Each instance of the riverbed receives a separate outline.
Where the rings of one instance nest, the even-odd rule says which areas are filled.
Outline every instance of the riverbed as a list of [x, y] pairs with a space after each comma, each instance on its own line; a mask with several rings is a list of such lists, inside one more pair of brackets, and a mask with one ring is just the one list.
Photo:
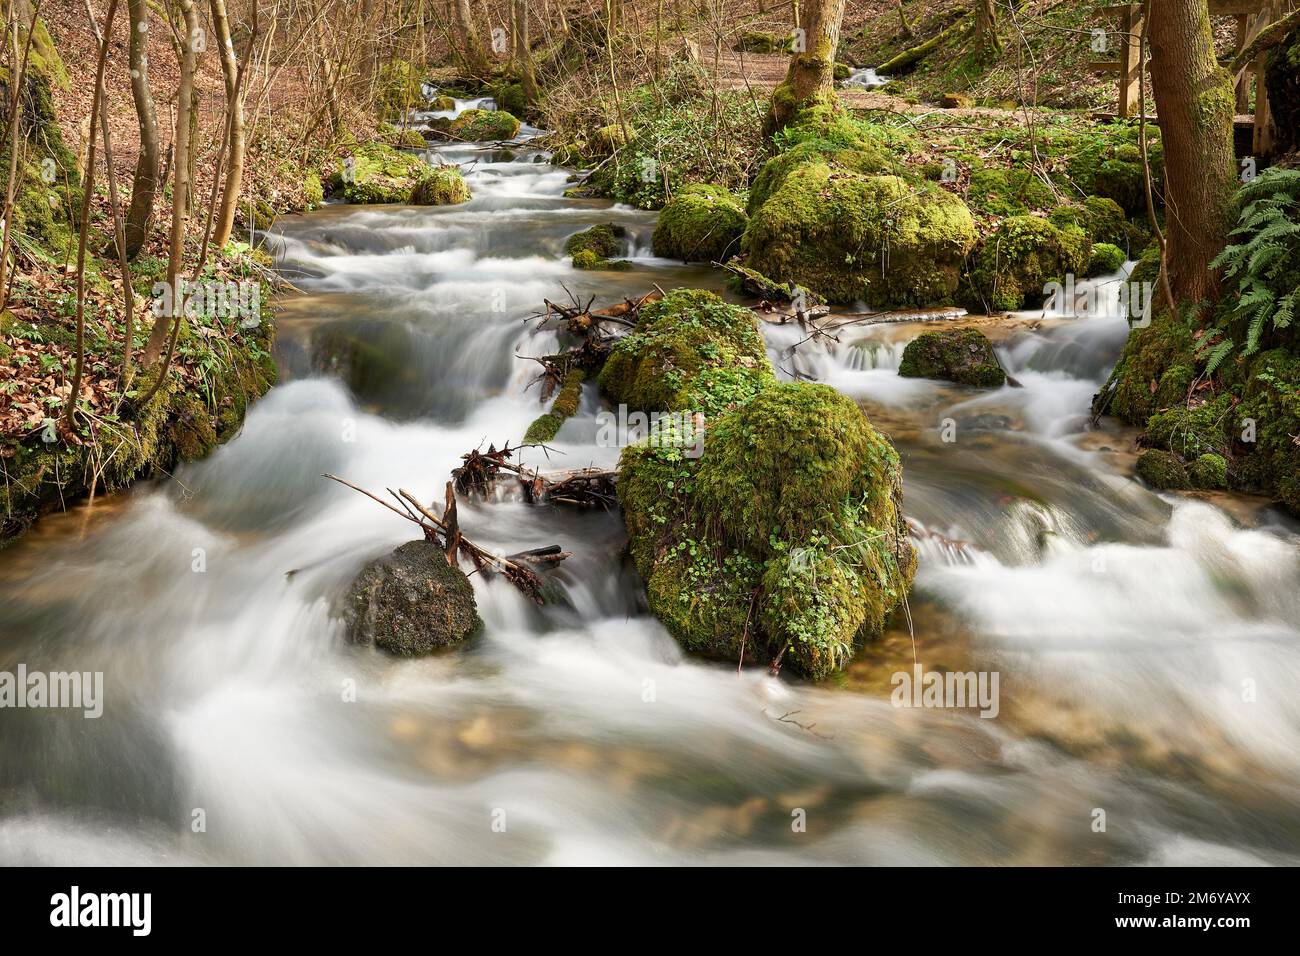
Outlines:
[[[1088, 412], [1128, 333], [1116, 300], [1122, 274], [1101, 279], [1103, 307], [1081, 317], [1064, 310], [1019, 314], [987, 328], [1017, 386], [984, 392], [896, 375], [902, 349], [923, 321], [862, 323], [812, 341], [794, 324], [762, 323], [781, 376], [825, 381], [856, 400], [902, 453], [906, 510], [922, 560], [906, 614], [838, 679], [821, 685], [685, 655], [646, 609], [619, 515], [503, 502], [461, 502], [461, 525], [476, 542], [507, 553], [554, 542], [573, 554], [553, 575], [561, 599], [539, 609], [503, 581], [471, 577], [485, 628], [467, 647], [414, 661], [347, 644], [335, 603], [362, 564], [412, 537], [409, 524], [321, 474], [440, 501], [450, 472], [469, 449], [517, 440], [541, 410], [532, 360], [560, 346], [533, 318], [545, 299], [606, 302], [684, 284], [728, 294], [719, 271], [656, 259], [648, 251], [654, 213], [563, 196], [570, 176], [524, 139], [516, 147], [440, 146], [438, 159], [464, 164], [474, 199], [454, 208], [334, 206], [278, 222], [267, 241], [295, 291], [282, 297], [278, 334], [282, 382], [252, 409], [242, 433], [206, 461], [181, 466], [173, 477], [48, 518], [0, 558], [0, 669], [104, 671], [104, 717], [50, 710], [0, 711], [0, 862], [24, 864], [681, 864], [1295, 864], [1300, 861], [1300, 543], [1296, 525], [1260, 499], [1153, 494], [1131, 476], [1134, 433]], [[894, 706], [890, 679], [913, 668], [999, 673], [999, 712]], [[525, 463], [558, 468], [616, 464], [619, 449], [597, 444], [599, 396], [592, 384], [548, 453], [528, 449]], [[562, 252], [566, 236], [603, 221], [627, 227], [626, 272], [575, 272]]]

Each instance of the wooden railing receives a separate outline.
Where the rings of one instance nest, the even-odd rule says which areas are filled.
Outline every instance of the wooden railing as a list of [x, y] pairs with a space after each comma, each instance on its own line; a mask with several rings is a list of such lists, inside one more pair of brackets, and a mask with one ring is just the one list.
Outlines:
[[[1143, 6], [1137, 3], [1122, 3], [1105, 6], [1101, 10], [1114, 16], [1116, 23], [1115, 37], [1119, 46], [1118, 59], [1090, 63], [1092, 72], [1115, 73], [1118, 77], [1118, 116], [1131, 117], [1138, 107], [1142, 69], [1140, 49]], [[1261, 57], [1245, 65], [1234, 79], [1237, 85], [1238, 112], [1244, 114], [1248, 106], [1252, 80], [1255, 88], [1255, 113], [1241, 116], [1238, 121], [1253, 125], [1252, 142], [1254, 155], [1267, 156], [1273, 149], [1274, 129], [1264, 78], [1264, 63]], [[1236, 52], [1244, 51], [1265, 27], [1296, 7], [1296, 0], [1209, 0], [1210, 16], [1234, 16], [1237, 20]]]

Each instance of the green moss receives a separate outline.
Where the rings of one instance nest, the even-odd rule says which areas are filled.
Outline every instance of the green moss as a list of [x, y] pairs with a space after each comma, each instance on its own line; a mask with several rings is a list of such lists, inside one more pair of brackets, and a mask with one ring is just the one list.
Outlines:
[[1001, 217], [1021, 215], [1033, 210], [1046, 210], [1056, 203], [1055, 193], [1041, 178], [1028, 169], [984, 167], [974, 170], [971, 175], [967, 198], [971, 208], [987, 214]]
[[855, 403], [826, 386], [803, 383], [772, 384], [710, 422], [703, 457], [691, 461], [678, 448], [641, 444], [623, 451], [618, 485], [634, 557], [646, 581], [650, 606], [684, 647], [711, 656], [763, 660], [780, 655], [800, 673], [822, 679], [844, 665], [862, 638], [880, 633], [889, 611], [901, 602], [915, 569], [915, 557], [902, 523], [899, 462], [891, 444], [875, 431]]
[[678, 289], [643, 309], [636, 329], [616, 342], [599, 378], [602, 387], [612, 400], [641, 411], [698, 410], [689, 404], [693, 398], [702, 397], [695, 381], [702, 373], [711, 368], [745, 368], [760, 376], [772, 376], [772, 369], [752, 311], [724, 303], [716, 296], [705, 291]]
[[976, 329], [949, 329], [920, 334], [906, 346], [899, 368], [899, 374], [904, 377], [917, 377], [945, 380], [976, 387], [997, 388], [1005, 384], [1006, 376], [997, 359], [991, 343], [983, 333]]
[[522, 85], [517, 82], [500, 82], [488, 87], [499, 110], [503, 110], [515, 116], [523, 116], [527, 110]]
[[453, 111], [456, 107], [456, 102], [453, 97], [445, 95], [440, 95], [433, 98], [429, 104], [429, 109], [433, 111]]
[[399, 118], [412, 108], [421, 105], [424, 101], [420, 76], [411, 63], [398, 59], [391, 59], [383, 63], [379, 69], [375, 92], [376, 106], [382, 118], [389, 119]]
[[318, 173], [313, 171], [306, 174], [303, 189], [304, 201], [306, 210], [310, 211], [322, 205], [324, 200], [324, 188]]
[[589, 146], [597, 156], [607, 156], [627, 145], [636, 134], [635, 130], [630, 127], [625, 128], [623, 124], [614, 123], [595, 129], [589, 140]]
[[1136, 471], [1139, 477], [1154, 489], [1161, 490], [1177, 490], [1189, 488], [1191, 485], [1187, 470], [1181, 459], [1175, 454], [1157, 449], [1152, 449], [1144, 452], [1136, 461]]
[[326, 184], [332, 193], [340, 195], [349, 202], [359, 204], [405, 203], [410, 201], [412, 192], [416, 184], [429, 173], [430, 167], [418, 157], [398, 150], [385, 144], [376, 142], [357, 147], [351, 154], [351, 173], [347, 159], [328, 178]]
[[1223, 456], [1216, 454], [1203, 454], [1191, 463], [1187, 470], [1193, 487], [1204, 490], [1214, 490], [1225, 489], [1228, 485], [1228, 462]]
[[789, 173], [802, 164], [813, 161], [822, 162], [835, 171], [847, 171], [869, 175], [892, 171], [892, 166], [885, 153], [868, 143], [858, 147], [849, 147], [819, 139], [811, 139], [796, 144], [764, 163], [751, 187], [747, 205], [749, 214], [753, 215], [782, 184]]
[[969, 211], [961, 199], [930, 184], [911, 185], [899, 177], [839, 173], [823, 162], [807, 162], [795, 167], [754, 215], [744, 238], [752, 267], [777, 281], [802, 284], [833, 302], [865, 301], [877, 308], [949, 302], [956, 290], [966, 254], [975, 243], [975, 226]]
[[1194, 375], [1195, 360], [1193, 356], [1191, 332], [1182, 320], [1161, 309], [1154, 314], [1149, 326], [1133, 328], [1108, 382], [1094, 401], [1094, 409], [1099, 412], [1108, 412], [1133, 424], [1144, 425], [1155, 411], [1185, 400], [1187, 388]]
[[460, 204], [469, 201], [471, 194], [459, 168], [453, 165], [430, 167], [420, 175], [411, 190], [409, 201], [416, 205], [435, 206]]
[[661, 212], [652, 237], [652, 247], [655, 255], [685, 261], [723, 262], [739, 251], [739, 244], [748, 220], [742, 205], [730, 191], [722, 187], [709, 184], [691, 184], [678, 191], [669, 201]]
[[1102, 242], [1093, 245], [1088, 266], [1087, 275], [1091, 277], [1106, 275], [1117, 272], [1126, 260], [1123, 250], [1114, 245]]
[[511, 140], [520, 133], [520, 121], [510, 113], [503, 110], [468, 109], [451, 121], [447, 130], [458, 139], [470, 142], [490, 142]]
[[1083, 230], [1094, 243], [1106, 243], [1123, 249], [1127, 247], [1132, 230], [1125, 217], [1124, 212], [1114, 200], [1090, 195], [1081, 205], [1061, 205], [1053, 209], [1049, 216], [1051, 222], [1061, 228], [1074, 226]]
[[964, 297], [968, 306], [993, 311], [1012, 311], [1043, 300], [1047, 283], [1063, 280], [1067, 274], [1084, 275], [1089, 260], [1090, 242], [1082, 230], [1072, 226], [1061, 229], [1048, 220], [1031, 216], [1014, 216], [1003, 220], [991, 235], [985, 239], [974, 259]]
[[627, 235], [626, 227], [613, 223], [603, 223], [591, 227], [567, 238], [564, 248], [566, 253], [572, 255], [589, 250], [598, 259], [608, 259], [616, 257], [622, 253]]
[[576, 413], [581, 399], [582, 384], [586, 374], [580, 369], [573, 369], [567, 374], [550, 410], [532, 422], [526, 432], [523, 440], [524, 444], [545, 444], [554, 438], [565, 421]]
[[1235, 409], [1230, 426], [1239, 438], [1247, 432], [1247, 423], [1253, 423], [1254, 441], [1238, 443], [1246, 451], [1238, 460], [1242, 485], [1276, 495], [1294, 512], [1300, 515], [1300, 446], [1294, 436], [1300, 435], [1300, 357], [1279, 348], [1262, 353], [1251, 363], [1241, 390], [1241, 404]]
[[381, 128], [380, 134], [384, 142], [397, 148], [412, 149], [422, 149], [426, 147], [426, 142], [422, 134], [416, 130], [408, 128], [402, 128], [385, 123]]

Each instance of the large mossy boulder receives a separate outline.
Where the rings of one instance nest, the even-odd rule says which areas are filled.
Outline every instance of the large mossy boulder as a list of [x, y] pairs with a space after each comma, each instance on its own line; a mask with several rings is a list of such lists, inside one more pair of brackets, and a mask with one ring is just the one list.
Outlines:
[[748, 220], [741, 202], [726, 188], [709, 184], [691, 184], [682, 188], [670, 199], [661, 212], [652, 236], [652, 250], [656, 256], [684, 261], [723, 262], [739, 251], [740, 242]]
[[983, 242], [975, 256], [963, 298], [968, 307], [994, 311], [1013, 311], [1042, 301], [1046, 296], [1048, 283], [1061, 282], [1069, 273], [1080, 277], [1086, 274], [1090, 259], [1091, 243], [1086, 234], [1076, 226], [1059, 227], [1047, 219], [1031, 216], [1013, 216], [1003, 220]]
[[430, 172], [430, 167], [419, 157], [380, 142], [374, 142], [357, 147], [326, 180], [325, 186], [329, 194], [355, 204], [385, 204], [410, 202], [415, 185]]
[[377, 646], [398, 656], [418, 656], [459, 643], [474, 634], [481, 625], [472, 588], [463, 571], [449, 564], [442, 548], [422, 539], [401, 545], [391, 553], [368, 563], [354, 580], [344, 600], [342, 611], [347, 625], [349, 639], [356, 643]]
[[431, 168], [420, 177], [412, 188], [409, 201], [413, 204], [431, 206], [454, 205], [470, 201], [471, 193], [458, 166], [446, 165]]
[[679, 289], [642, 309], [636, 329], [616, 342], [600, 374], [600, 386], [612, 400], [639, 411], [687, 411], [713, 415], [731, 403], [747, 400], [775, 379], [753, 311], [728, 304], [707, 291]]
[[898, 177], [865, 175], [840, 171], [823, 161], [809, 161], [793, 167], [753, 216], [744, 238], [750, 266], [775, 280], [802, 284], [835, 303], [865, 301], [876, 309], [949, 303], [958, 287], [966, 255], [977, 241], [971, 213], [960, 198], [929, 183], [913, 185]]
[[510, 113], [504, 110], [467, 109], [445, 125], [445, 130], [457, 139], [469, 142], [492, 142], [512, 140], [519, 134], [521, 126], [520, 121]]
[[898, 373], [904, 377], [937, 379], [975, 387], [998, 388], [1006, 383], [1007, 377], [999, 362], [989, 338], [977, 329], [948, 329], [921, 333], [905, 347]]
[[891, 443], [873, 428], [857, 405], [828, 386], [805, 383], [775, 384], [709, 422], [702, 456], [692, 460], [673, 447], [640, 443], [624, 450], [618, 489], [636, 563], [646, 581], [650, 608], [685, 648], [711, 657], [759, 661], [782, 659], [798, 672], [819, 680], [843, 667], [864, 639], [882, 632], [888, 613], [903, 600], [915, 570], [915, 558], [901, 514], [901, 467]]
[[[751, 313], [698, 290], [676, 290], [643, 311], [637, 329], [617, 344], [600, 380], [608, 396], [637, 410], [682, 413], [660, 426], [652, 439], [626, 447], [620, 461], [619, 496], [628, 529], [632, 556], [646, 583], [649, 607], [686, 649], [711, 657], [762, 662], [780, 658], [802, 674], [823, 679], [844, 665], [862, 640], [881, 631], [888, 613], [903, 600], [916, 567], [901, 511], [901, 469], [896, 451], [852, 401], [825, 385], [777, 382]], [[702, 445], [686, 431], [698, 411], [708, 416]]]

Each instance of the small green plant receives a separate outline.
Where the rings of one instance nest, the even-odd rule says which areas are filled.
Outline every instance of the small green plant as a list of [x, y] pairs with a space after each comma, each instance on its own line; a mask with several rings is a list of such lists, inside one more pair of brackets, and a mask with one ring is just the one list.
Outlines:
[[[1212, 264], [1235, 282], [1239, 298], [1231, 316], [1238, 321], [1247, 320], [1243, 355], [1250, 355], [1259, 350], [1261, 340], [1268, 329], [1279, 331], [1289, 326], [1300, 303], [1300, 170], [1272, 168], [1242, 187], [1239, 194], [1241, 208], [1237, 225], [1230, 234], [1242, 240], [1226, 247]], [[1235, 346], [1225, 330], [1225, 337], [1208, 355], [1207, 371], [1212, 373]]]

